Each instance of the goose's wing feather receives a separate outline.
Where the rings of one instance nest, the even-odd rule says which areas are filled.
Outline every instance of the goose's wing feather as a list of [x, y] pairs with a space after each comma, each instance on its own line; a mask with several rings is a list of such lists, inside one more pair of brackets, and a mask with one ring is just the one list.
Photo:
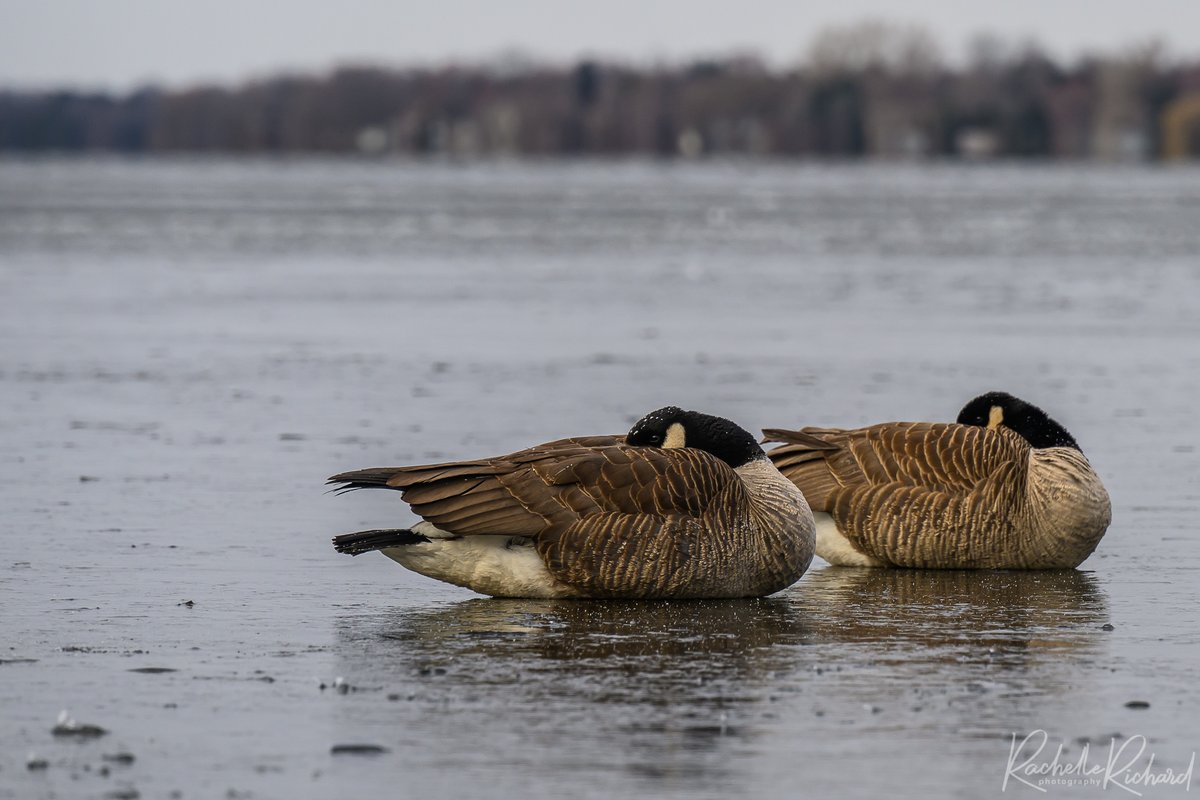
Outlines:
[[[711, 531], [699, 517], [680, 513], [665, 514], [605, 512], [587, 516], [562, 529], [550, 530], [537, 540], [537, 547], [549, 571], [564, 582], [585, 590], [591, 596], [629, 597], [632, 593], [643, 598], [675, 596], [679, 587], [695, 580], [697, 570], [702, 568], [706, 550], [705, 540], [712, 541]], [[729, 493], [736, 494], [737, 489], [730, 484]]]
[[[606, 450], [604, 462], [589, 460], [570, 470], [581, 479], [573, 491], [591, 501], [573, 507], [588, 506], [573, 523], [547, 530], [537, 540], [537, 547], [549, 570], [563, 581], [586, 590], [592, 596], [672, 597], [680, 587], [694, 582], [706, 559], [720, 544], [714, 540], [713, 531], [738, 524], [744, 511], [745, 489], [736, 473], [725, 463], [703, 451], [691, 449], [620, 448]], [[604, 487], [598, 495], [591, 486]]]
[[814, 510], [826, 511], [833, 494], [847, 488], [888, 485], [908, 486], [952, 494], [968, 493], [993, 476], [1000, 466], [1022, 460], [1028, 453], [1028, 445], [1018, 436], [1008, 431], [948, 423], [914, 423], [896, 422], [849, 430], [806, 428], [797, 433], [819, 440], [827, 446], [821, 448], [795, 441], [793, 432], [774, 429], [764, 431], [768, 440], [786, 442], [768, 453], [772, 462], [802, 490]]
[[697, 516], [703, 512], [723, 488], [738, 480], [731, 467], [699, 450], [631, 447], [618, 436], [561, 439], [497, 458], [429, 465], [367, 469], [336, 475], [329, 481], [347, 489], [374, 487], [398, 489], [416, 513], [446, 532], [461, 535], [514, 535], [538, 537], [553, 529], [562, 542], [573, 536], [593, 537], [601, 524], [613, 536], [644, 535], [648, 523], [597, 519], [605, 515], [644, 517]]
[[788, 439], [786, 431], [767, 431], [769, 439], [787, 442], [768, 454], [781, 472], [802, 490], [814, 511], [830, 513], [842, 534], [858, 549], [884, 562], [913, 566], [970, 560], [964, 540], [946, 532], [967, 520], [985, 528], [999, 528], [1010, 503], [1015, 501], [1028, 461], [1029, 445], [1012, 431], [943, 423], [887, 423], [854, 430], [804, 428], [802, 432], [837, 447], [819, 450]]

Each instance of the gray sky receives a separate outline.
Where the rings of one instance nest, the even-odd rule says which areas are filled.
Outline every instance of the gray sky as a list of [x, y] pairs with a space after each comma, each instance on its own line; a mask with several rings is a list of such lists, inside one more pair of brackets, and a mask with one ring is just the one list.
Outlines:
[[962, 54], [965, 41], [984, 30], [1009, 38], [1034, 38], [1056, 55], [1072, 58], [1086, 51], [1111, 51], [1153, 38], [1162, 39], [1172, 55], [1200, 57], [1200, 0], [867, 0], [722, 0], [597, 0], [589, 3], [564, 0], [277, 0], [0, 0], [0, 85], [35, 88], [56, 85], [125, 89], [149, 80], [177, 85], [206, 81], [230, 82], [287, 68], [311, 71], [346, 62], [404, 64], [483, 59], [513, 48], [558, 62], [590, 54], [643, 61], [754, 50], [777, 64], [798, 61], [816, 31], [872, 18], [923, 26], [936, 35], [951, 58]]

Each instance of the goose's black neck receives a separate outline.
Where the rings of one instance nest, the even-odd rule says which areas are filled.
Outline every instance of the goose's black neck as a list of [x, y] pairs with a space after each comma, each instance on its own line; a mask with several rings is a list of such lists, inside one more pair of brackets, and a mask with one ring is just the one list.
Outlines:
[[686, 411], [678, 407], [668, 406], [646, 415], [633, 426], [625, 440], [630, 444], [640, 446], [675, 447], [689, 447], [704, 450], [735, 468], [766, 456], [754, 437], [749, 432], [727, 419], [694, 411]]
[[989, 392], [971, 400], [958, 415], [957, 423], [992, 428], [1004, 426], [1019, 434], [1034, 448], [1065, 447], [1080, 449], [1076, 441], [1066, 429], [1038, 407], [1004, 392]]

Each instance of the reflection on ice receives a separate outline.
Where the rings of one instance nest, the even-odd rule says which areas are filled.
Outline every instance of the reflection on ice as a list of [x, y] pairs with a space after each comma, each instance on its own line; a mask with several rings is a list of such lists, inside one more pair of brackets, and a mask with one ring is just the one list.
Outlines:
[[[339, 669], [360, 685], [375, 685], [398, 701], [375, 708], [374, 722], [395, 737], [421, 727], [435, 737], [453, 737], [452, 727], [471, 729], [497, 724], [521, 739], [571, 734], [578, 748], [616, 762], [639, 779], [700, 785], [709, 780], [743, 781], [745, 764], [729, 757], [770, 754], [781, 740], [820, 740], [840, 732], [841, 747], [848, 747], [847, 726], [866, 736], [904, 728], [917, 738], [949, 730], [993, 740], [1041, 701], [1043, 692], [1087, 692], [1086, 668], [1104, 653], [1106, 600], [1094, 577], [1084, 572], [973, 572], [825, 569], [812, 572], [787, 592], [767, 599], [717, 602], [623, 603], [473, 599], [426, 608], [388, 608], [341, 618], [337, 630]], [[587, 758], [569, 753], [559, 767], [578, 768]], [[489, 746], [482, 744], [473, 757], [486, 759]]]

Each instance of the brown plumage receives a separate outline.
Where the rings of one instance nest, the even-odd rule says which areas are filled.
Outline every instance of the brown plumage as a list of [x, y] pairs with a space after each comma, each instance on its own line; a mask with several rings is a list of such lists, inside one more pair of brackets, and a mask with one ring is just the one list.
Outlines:
[[619, 436], [597, 436], [557, 440], [500, 457], [442, 464], [362, 470], [337, 475], [329, 480], [348, 489], [375, 487], [396, 489], [424, 522], [390, 540], [385, 530], [335, 538], [337, 549], [354, 554], [376, 548], [415, 571], [488, 594], [510, 596], [685, 598], [762, 596], [783, 589], [800, 577], [812, 557], [812, 519], [800, 493], [773, 468], [749, 435], [737, 428], [759, 455], [735, 466], [698, 447], [634, 446]]
[[[1094, 550], [1110, 523], [1109, 497], [1087, 460], [1065, 431], [1036, 408], [998, 392], [971, 402], [962, 414], [977, 406], [991, 425], [895, 422], [851, 430], [808, 428], [796, 433], [775, 429], [765, 430], [766, 441], [785, 442], [768, 453], [773, 463], [803, 492], [818, 518], [817, 554], [834, 564], [934, 568], [1073, 568]], [[1014, 429], [1003, 423], [1006, 408]]]

